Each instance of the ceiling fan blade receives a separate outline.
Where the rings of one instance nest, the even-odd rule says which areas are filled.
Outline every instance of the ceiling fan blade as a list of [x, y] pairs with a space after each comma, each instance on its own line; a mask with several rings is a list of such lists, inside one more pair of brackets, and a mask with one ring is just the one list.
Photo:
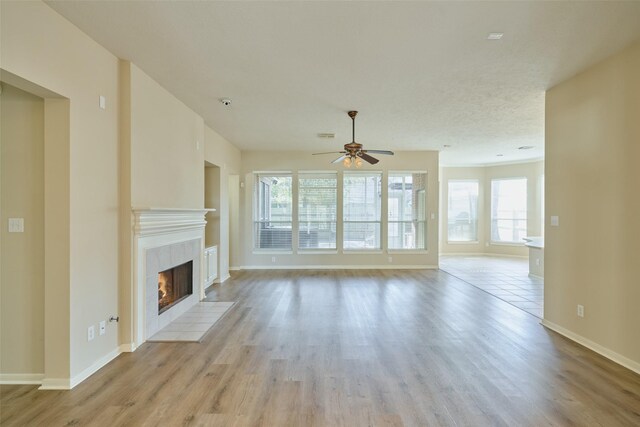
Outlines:
[[371, 164], [375, 164], [379, 162], [379, 160], [365, 153], [366, 152], [361, 152], [359, 155], [359, 157]]
[[333, 161], [330, 163], [337, 163], [341, 162], [345, 159], [346, 155], [343, 155]]
[[372, 153], [388, 155], [394, 155], [394, 153], [393, 151], [385, 150], [362, 150], [363, 152], [368, 153]]
[[344, 151], [340, 151], [336, 152], [326, 152], [316, 153], [312, 153], [312, 155], [316, 155], [333, 154], [340, 154], [347, 153]]

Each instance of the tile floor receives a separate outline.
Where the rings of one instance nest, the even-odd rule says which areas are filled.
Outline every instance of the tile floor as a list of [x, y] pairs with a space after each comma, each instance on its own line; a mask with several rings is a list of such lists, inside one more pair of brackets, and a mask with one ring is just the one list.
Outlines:
[[205, 334], [235, 303], [233, 302], [208, 302], [204, 301], [197, 304], [175, 320], [152, 336], [148, 341], [153, 342], [199, 342]]
[[528, 259], [493, 256], [476, 256], [448, 255], [440, 257], [440, 269], [509, 303], [539, 318], [543, 318], [544, 284], [543, 279], [528, 276]]

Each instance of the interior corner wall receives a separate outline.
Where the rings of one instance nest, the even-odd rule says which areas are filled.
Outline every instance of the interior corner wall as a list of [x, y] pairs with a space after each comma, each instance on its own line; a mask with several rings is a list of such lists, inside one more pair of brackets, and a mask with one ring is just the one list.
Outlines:
[[[230, 175], [236, 175], [240, 173], [241, 163], [241, 153], [238, 149], [209, 127], [205, 126], [204, 132], [205, 138], [205, 159], [207, 163], [217, 166], [220, 169], [217, 171], [219, 188], [215, 190], [219, 204], [218, 206], [204, 206], [208, 208], [213, 207], [218, 210], [215, 215], [219, 224], [218, 249], [218, 281], [222, 282], [229, 277], [231, 237], [230, 230], [230, 204], [234, 195], [230, 194], [229, 181]], [[213, 215], [209, 214], [208, 219]]]
[[204, 208], [204, 124], [203, 119], [136, 66], [130, 64], [131, 196], [131, 208]]
[[[44, 150], [44, 99], [3, 83], [0, 96], [1, 130], [0, 137], [1, 206], [0, 219], [1, 227], [0, 305], [0, 377], [26, 377], [44, 375]], [[8, 233], [8, 218], [24, 218], [24, 233]]]
[[[640, 372], [640, 340], [638, 335], [640, 290], [637, 267], [640, 238], [640, 200], [638, 196], [640, 145], [640, 41], [549, 90], [546, 95], [546, 217], [559, 216], [559, 226], [552, 226], [546, 221], [545, 244], [545, 306], [544, 321], [557, 326], [589, 346]], [[577, 304], [584, 305], [584, 318], [576, 316]]]
[[[379, 164], [363, 166], [360, 170], [381, 172], [386, 177], [390, 171], [423, 171], [427, 173], [427, 251], [393, 251], [391, 263], [387, 250], [371, 251], [338, 251], [334, 253], [313, 254], [307, 253], [271, 253], [255, 252], [253, 246], [253, 205], [255, 198], [255, 171], [287, 171], [295, 173], [306, 170], [321, 171], [337, 171], [339, 181], [345, 168], [342, 164], [331, 164], [331, 158], [323, 156], [313, 156], [311, 152], [265, 151], [249, 151], [242, 153], [242, 171], [240, 179], [244, 184], [240, 194], [240, 201], [242, 238], [242, 268], [326, 268], [330, 266], [349, 268], [393, 267], [432, 268], [438, 266], [438, 253], [439, 171], [438, 167], [439, 153], [434, 151], [412, 151], [396, 152], [394, 156], [381, 156]], [[383, 202], [381, 227], [385, 228], [387, 223], [384, 200]], [[275, 255], [276, 263], [271, 261]]]
[[[542, 182], [544, 171], [544, 161], [536, 161], [524, 163], [478, 167], [443, 167], [441, 185], [442, 198], [441, 211], [441, 239], [440, 246], [442, 254], [485, 254], [528, 257], [528, 248], [521, 244], [499, 244], [491, 241], [491, 180], [502, 178], [527, 178], [527, 234], [531, 236], [539, 236], [543, 235], [542, 224]], [[478, 207], [478, 242], [448, 242], [448, 184], [449, 180], [477, 180], [479, 184]]]
[[[68, 290], [59, 297], [68, 300], [68, 314], [57, 320], [68, 328], [68, 336], [45, 336], [45, 380], [58, 380], [58, 384], [70, 384], [117, 349], [117, 329], [109, 325], [105, 334], [90, 342], [87, 339], [87, 328], [117, 312], [118, 228], [118, 59], [42, 2], [0, 2], [1, 12], [0, 37], [2, 44], [0, 61], [4, 70], [56, 93], [70, 101], [53, 101], [62, 103], [67, 102], [69, 111], [68, 140], [68, 159], [63, 159], [63, 165], [68, 165], [68, 190], [69, 202], [62, 210], [68, 209], [67, 222], [58, 228], [62, 232], [68, 230], [69, 249], [67, 253], [56, 254], [64, 258], [70, 276], [66, 284]], [[46, 340], [56, 340], [56, 346], [66, 348], [67, 368], [50, 364]], [[99, 96], [106, 97], [106, 109], [100, 109], [98, 101]], [[57, 250], [62, 252], [66, 249], [63, 243]], [[45, 258], [49, 248], [45, 242]], [[62, 196], [59, 203], [68, 203]], [[48, 310], [45, 296], [45, 317]], [[45, 112], [45, 134], [47, 118]]]

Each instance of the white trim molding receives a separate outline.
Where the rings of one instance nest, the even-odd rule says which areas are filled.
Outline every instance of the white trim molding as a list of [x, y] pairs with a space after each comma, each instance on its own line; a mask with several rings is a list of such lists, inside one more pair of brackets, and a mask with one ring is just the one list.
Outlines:
[[276, 265], [253, 265], [251, 266], [242, 266], [241, 270], [364, 270], [362, 269], [377, 270], [409, 269], [416, 270], [414, 269], [429, 270], [438, 269], [438, 265], [282, 265], [284, 266]]
[[37, 385], [41, 385], [44, 378], [44, 374], [23, 373], [13, 374], [0, 374], [0, 384], [5, 385], [30, 385], [34, 384]]
[[593, 351], [628, 369], [640, 374], [640, 363], [636, 362], [586, 338], [545, 319], [542, 319], [541, 324], [545, 327], [583, 346], [588, 348]]
[[70, 378], [44, 378], [42, 381], [42, 385], [37, 390], [67, 390], [71, 389], [70, 384]]
[[158, 234], [169, 232], [183, 231], [203, 228], [206, 224], [205, 216], [207, 212], [214, 212], [216, 209], [184, 209], [162, 208], [134, 208], [132, 210], [134, 217], [134, 233], [139, 236]]

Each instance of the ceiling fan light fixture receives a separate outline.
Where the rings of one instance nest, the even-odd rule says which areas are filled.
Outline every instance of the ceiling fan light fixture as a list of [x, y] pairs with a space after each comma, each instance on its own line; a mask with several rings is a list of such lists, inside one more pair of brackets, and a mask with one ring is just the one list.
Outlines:
[[354, 162], [356, 168], [361, 168], [363, 164], [363, 163], [362, 159], [360, 157], [356, 157], [355, 161]]
[[347, 156], [343, 161], [343, 165], [348, 168], [351, 166], [352, 162], [351, 157]]

